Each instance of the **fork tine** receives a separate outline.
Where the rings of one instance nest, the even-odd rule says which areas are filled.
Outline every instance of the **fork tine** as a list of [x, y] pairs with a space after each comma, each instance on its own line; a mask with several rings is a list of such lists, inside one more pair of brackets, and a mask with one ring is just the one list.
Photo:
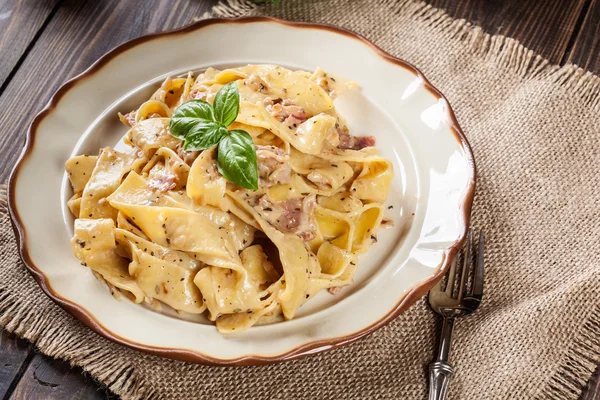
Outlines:
[[442, 292], [442, 284], [444, 280], [442, 276], [442, 279], [439, 279], [438, 281], [433, 287], [430, 291], [430, 296], [432, 291], [433, 293], [434, 291], [438, 292]]
[[460, 284], [458, 288], [458, 299], [462, 299], [463, 296], [466, 290], [466, 284], [468, 280], [468, 275], [470, 267], [472, 263], [471, 253], [472, 231], [470, 228], [467, 235], [466, 243], [467, 241], [466, 246], [464, 252], [463, 263], [461, 273], [461, 277]]
[[462, 248], [456, 255], [453, 261], [452, 261], [450, 269], [448, 275], [445, 293], [450, 297], [452, 297], [454, 284], [456, 273], [456, 267], [458, 263], [459, 256], [462, 251]]
[[480, 231], [479, 242], [476, 257], [476, 264], [474, 270], [473, 283], [473, 287], [472, 294], [475, 296], [483, 296], [484, 269], [484, 232]]

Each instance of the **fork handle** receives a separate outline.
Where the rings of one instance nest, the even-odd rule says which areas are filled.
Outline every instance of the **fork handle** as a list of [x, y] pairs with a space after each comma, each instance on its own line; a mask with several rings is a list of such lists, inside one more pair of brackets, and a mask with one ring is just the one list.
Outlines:
[[448, 318], [444, 317], [443, 321], [437, 360], [431, 364], [429, 368], [430, 374], [430, 383], [429, 400], [444, 400], [446, 399], [449, 383], [454, 371], [452, 367], [448, 364], [454, 322], [454, 318]]
[[437, 361], [429, 365], [430, 379], [430, 383], [429, 400], [445, 400], [447, 395], [448, 388], [451, 377], [453, 374], [453, 369], [446, 361]]

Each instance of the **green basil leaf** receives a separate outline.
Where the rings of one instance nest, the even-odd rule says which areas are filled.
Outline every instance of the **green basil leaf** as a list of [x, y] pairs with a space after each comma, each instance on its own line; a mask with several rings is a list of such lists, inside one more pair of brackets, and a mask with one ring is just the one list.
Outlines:
[[225, 85], [219, 90], [214, 99], [213, 104], [215, 120], [227, 127], [235, 121], [239, 111], [240, 100], [239, 91], [235, 81]]
[[186, 136], [191, 130], [194, 125], [201, 121], [213, 121], [214, 119], [212, 106], [206, 101], [198, 99], [194, 99], [186, 102], [179, 106], [171, 118], [169, 125], [169, 130], [172, 136], [184, 140]]
[[221, 125], [215, 122], [201, 120], [195, 124], [187, 134], [184, 143], [184, 150], [188, 151], [191, 150], [204, 150], [217, 144], [223, 136], [227, 135], [227, 129]]
[[256, 152], [254, 142], [248, 132], [241, 130], [231, 130], [228, 134], [223, 137], [219, 143], [217, 153], [217, 163], [218, 171], [229, 181], [247, 189], [254, 190], [258, 190], [258, 169]]

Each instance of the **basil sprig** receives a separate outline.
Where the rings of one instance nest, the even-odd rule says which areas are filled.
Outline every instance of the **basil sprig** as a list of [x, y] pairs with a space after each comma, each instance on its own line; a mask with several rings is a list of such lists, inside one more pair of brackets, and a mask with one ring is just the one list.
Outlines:
[[246, 189], [258, 190], [258, 171], [256, 151], [252, 137], [244, 130], [230, 130], [226, 128], [234, 122], [239, 112], [240, 102], [239, 91], [235, 82], [230, 82], [222, 87], [216, 95], [212, 105], [206, 101], [197, 99], [188, 101], [179, 106], [170, 120], [169, 129], [171, 135], [184, 141], [184, 150], [204, 150], [213, 146], [217, 145], [217, 163], [218, 171], [228, 180]]

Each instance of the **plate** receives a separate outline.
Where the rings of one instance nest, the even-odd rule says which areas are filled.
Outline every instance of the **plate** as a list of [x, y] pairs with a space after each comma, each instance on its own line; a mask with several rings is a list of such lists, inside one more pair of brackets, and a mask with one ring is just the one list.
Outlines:
[[[112, 50], [83, 73], [62, 86], [31, 125], [23, 153], [10, 178], [9, 205], [23, 261], [47, 295], [96, 332], [119, 343], [170, 358], [219, 365], [251, 365], [287, 360], [329, 349], [357, 340], [387, 323], [425, 294], [441, 276], [464, 240], [469, 221], [475, 185], [475, 168], [472, 152], [446, 99], [415, 67], [388, 54], [356, 34], [331, 26], [293, 22], [261, 17], [234, 19], [207, 19], [180, 30], [141, 37]], [[200, 71], [210, 66], [220, 68], [250, 64], [278, 64], [288, 68], [314, 70], [317, 66], [359, 83], [363, 89], [336, 98], [336, 106], [354, 135], [375, 135], [380, 152], [393, 162], [395, 173], [385, 215], [394, 221], [394, 228], [379, 231], [379, 241], [360, 257], [354, 284], [334, 296], [324, 291], [302, 307], [293, 320], [257, 326], [238, 334], [222, 336], [212, 324], [187, 320], [170, 313], [160, 313], [111, 296], [109, 289], [75, 259], [71, 252], [72, 219], [65, 204], [71, 193], [63, 163], [74, 154], [95, 154], [101, 146], [114, 146], [127, 129], [118, 122], [117, 111], [128, 111], [146, 99], [165, 77], [185, 74], [189, 70]]]

